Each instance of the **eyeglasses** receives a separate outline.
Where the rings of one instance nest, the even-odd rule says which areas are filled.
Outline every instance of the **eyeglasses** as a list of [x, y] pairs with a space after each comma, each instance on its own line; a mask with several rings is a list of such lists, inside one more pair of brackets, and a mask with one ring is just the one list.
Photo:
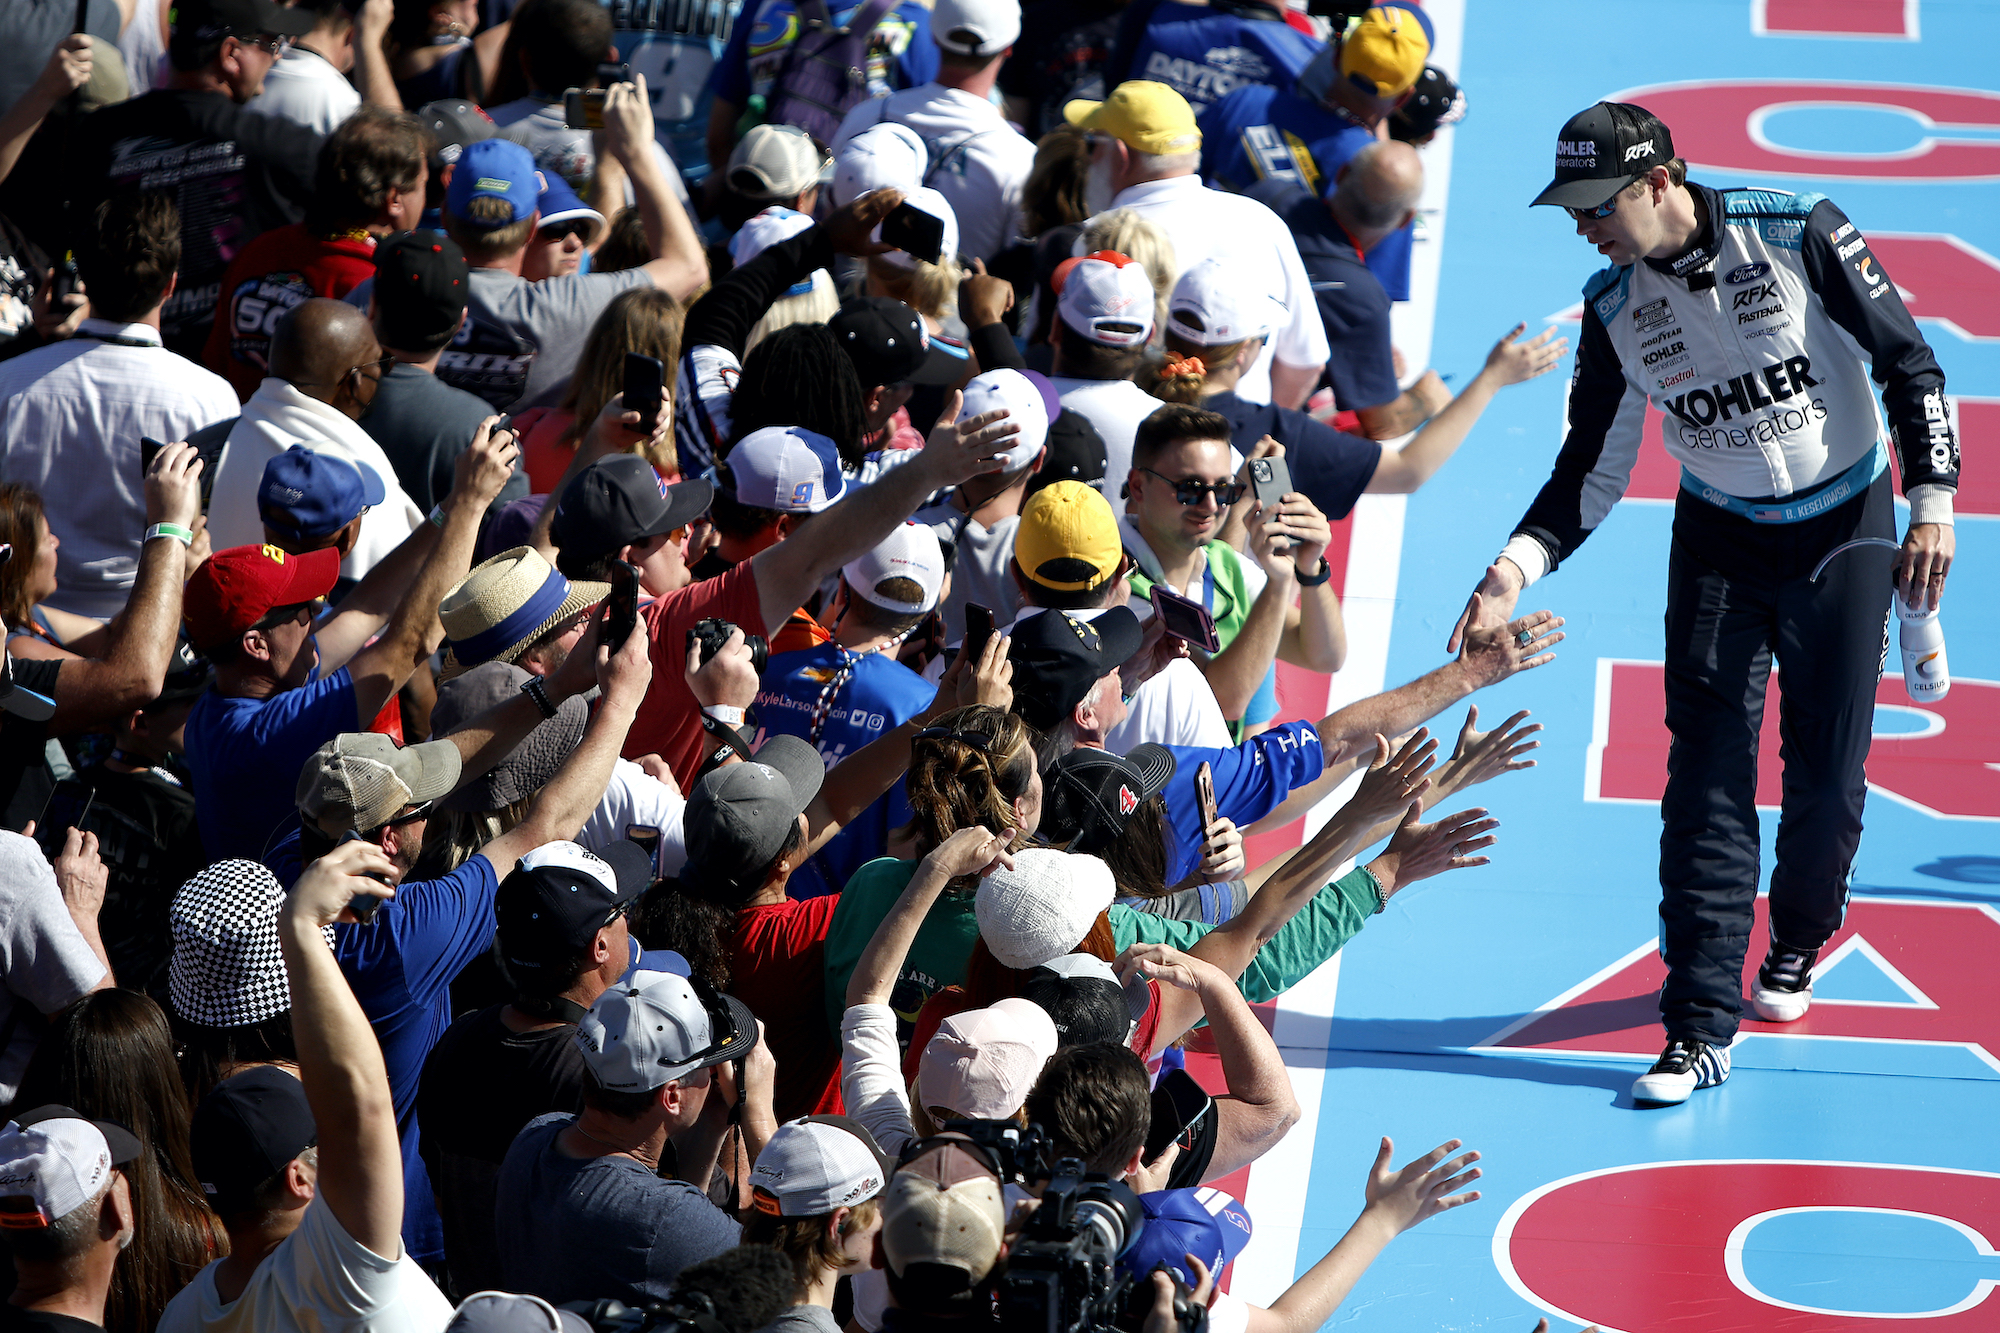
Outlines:
[[245, 40], [245, 44], [256, 47], [275, 57], [280, 57], [290, 46], [293, 40], [288, 36], [261, 34]]
[[365, 371], [372, 367], [378, 372], [373, 378], [378, 381], [386, 375], [396, 362], [393, 354], [385, 354], [376, 360], [362, 363], [349, 369], [346, 374]]
[[384, 827], [400, 827], [428, 819], [432, 814], [436, 804], [435, 799], [416, 805], [410, 810], [385, 822]]
[[586, 218], [573, 218], [549, 224], [538, 229], [537, 236], [540, 241], [546, 243], [558, 243], [573, 236], [587, 241], [595, 226], [591, 220]]
[[1585, 222], [1607, 218], [1615, 212], [1625, 189], [1643, 176], [1634, 176], [1619, 186], [1605, 203], [1596, 207], [1586, 209], [1565, 206], [1565, 212], [1578, 222]]
[[1150, 468], [1141, 466], [1140, 470], [1172, 485], [1176, 500], [1185, 507], [1201, 503], [1211, 493], [1220, 507], [1227, 508], [1239, 501], [1248, 490], [1247, 485], [1235, 482], [1206, 482], [1196, 479], [1175, 479], [1167, 477]]

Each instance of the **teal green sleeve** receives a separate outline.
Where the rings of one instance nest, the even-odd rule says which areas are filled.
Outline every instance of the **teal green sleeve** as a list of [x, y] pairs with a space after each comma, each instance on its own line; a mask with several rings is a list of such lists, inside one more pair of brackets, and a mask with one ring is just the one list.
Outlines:
[[[1250, 1003], [1268, 1002], [1284, 993], [1337, 953], [1363, 926], [1379, 904], [1372, 877], [1359, 867], [1324, 887], [1259, 950], [1239, 980], [1239, 990]], [[1134, 942], [1162, 943], [1184, 952], [1214, 927], [1206, 924], [1168, 920], [1115, 904], [1109, 910], [1115, 946], [1120, 954]]]

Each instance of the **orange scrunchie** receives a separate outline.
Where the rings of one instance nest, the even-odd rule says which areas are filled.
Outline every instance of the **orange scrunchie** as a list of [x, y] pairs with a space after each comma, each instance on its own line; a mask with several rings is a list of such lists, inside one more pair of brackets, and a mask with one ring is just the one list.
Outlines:
[[1168, 376], [1175, 377], [1190, 375], [1205, 379], [1206, 370], [1205, 363], [1198, 357], [1170, 353], [1164, 363], [1163, 369]]

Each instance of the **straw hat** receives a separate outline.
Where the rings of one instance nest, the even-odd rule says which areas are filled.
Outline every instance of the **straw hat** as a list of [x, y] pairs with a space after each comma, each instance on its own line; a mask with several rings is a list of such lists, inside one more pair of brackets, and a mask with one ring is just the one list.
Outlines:
[[605, 599], [611, 590], [606, 582], [569, 581], [532, 547], [520, 546], [503, 552], [473, 568], [441, 601], [438, 614], [446, 633], [443, 678], [449, 679], [472, 667], [488, 661], [512, 662], [539, 637], [570, 616]]

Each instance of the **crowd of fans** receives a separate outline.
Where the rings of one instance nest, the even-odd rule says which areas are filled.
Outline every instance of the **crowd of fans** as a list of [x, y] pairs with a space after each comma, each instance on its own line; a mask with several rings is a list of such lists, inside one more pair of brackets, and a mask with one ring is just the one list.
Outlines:
[[[635, 1329], [634, 1309], [736, 1331], [990, 1325], [1023, 1237], [1055, 1234], [1054, 1188], [1129, 1188], [1129, 1327], [1182, 1327], [1191, 1300], [1219, 1330], [1316, 1328], [1395, 1234], [1472, 1198], [1476, 1156], [1453, 1140], [1399, 1167], [1385, 1137], [1353, 1229], [1268, 1310], [1212, 1290], [1251, 1234], [1247, 1209], [1211, 1187], [1272, 1149], [1300, 1115], [1278, 1048], [1252, 1011], [1321, 966], [1410, 884], [1485, 861], [1497, 822], [1462, 793], [1534, 761], [1525, 713], [1484, 731], [1470, 706], [1449, 749], [1425, 725], [1478, 690], [1550, 660], [1563, 621], [1545, 610], [1466, 635], [1462, 653], [1413, 681], [1315, 720], [1282, 720], [1276, 663], [1335, 673], [1348, 655], [1334, 527], [1365, 493], [1412, 493], [1452, 457], [1497, 389], [1550, 370], [1564, 345], [1510, 331], [1456, 396], [1391, 346], [1390, 306], [1407, 295], [1426, 142], [1464, 110], [1414, 3], [1321, 19], [1254, 0], [1220, 3], [750, 0], [671, 5], [621, 0], [14, 0], [0, 12], [0, 709], [0, 1231], [13, 1257], [0, 1333]], [[1332, 810], [1303, 847], [1252, 866], [1247, 838]], [[1182, 1066], [1189, 1046], [1214, 1054], [1225, 1089], [1211, 1098]]]

